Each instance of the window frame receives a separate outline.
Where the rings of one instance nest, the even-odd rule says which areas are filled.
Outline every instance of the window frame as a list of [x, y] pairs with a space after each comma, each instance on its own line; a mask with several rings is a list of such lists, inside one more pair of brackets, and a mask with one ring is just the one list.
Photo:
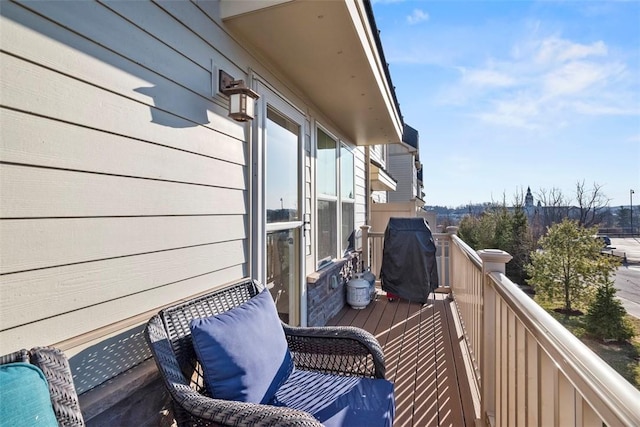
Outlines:
[[[333, 221], [336, 225], [336, 237], [335, 246], [332, 254], [328, 256], [333, 260], [342, 258], [345, 251], [345, 243], [349, 236], [343, 236], [343, 223], [344, 219], [343, 210], [343, 204], [349, 204], [352, 206], [351, 213], [352, 216], [351, 221], [355, 228], [355, 221], [356, 184], [355, 161], [356, 158], [353, 147], [317, 123], [315, 140], [316, 160], [318, 157], [318, 144], [320, 131], [335, 142], [335, 169], [336, 195], [329, 195], [320, 192], [319, 185], [320, 167], [319, 162], [316, 163], [315, 202], [315, 212], [317, 216], [315, 233], [316, 265], [318, 268], [327, 261], [327, 257], [321, 257], [320, 252], [320, 240], [319, 236], [322, 231], [320, 228], [320, 213], [319, 208], [320, 202], [335, 202], [335, 216]], [[349, 153], [351, 164], [350, 171], [352, 175], [351, 179], [352, 189], [352, 198], [344, 194], [348, 191], [343, 186], [344, 164], [343, 164], [345, 156], [343, 150]]]

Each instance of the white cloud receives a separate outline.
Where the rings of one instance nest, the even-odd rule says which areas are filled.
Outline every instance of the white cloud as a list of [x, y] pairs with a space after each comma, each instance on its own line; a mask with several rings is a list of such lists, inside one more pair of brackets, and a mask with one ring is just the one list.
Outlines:
[[554, 36], [541, 37], [536, 40], [528, 40], [513, 45], [489, 58], [481, 66], [455, 66], [460, 73], [458, 78], [441, 97], [444, 103], [467, 109], [467, 113], [481, 121], [494, 125], [528, 129], [558, 128], [570, 125], [579, 116], [594, 116], [598, 115], [621, 116], [639, 114], [640, 107], [631, 94], [635, 91], [627, 64], [620, 61], [617, 56], [610, 53], [606, 44], [601, 41], [590, 44], [582, 44]]
[[548, 64], [552, 65], [556, 63], [582, 59], [594, 56], [606, 56], [608, 52], [607, 46], [602, 41], [598, 41], [590, 45], [576, 43], [555, 37], [550, 37], [541, 41], [538, 51], [535, 58], [537, 63], [544, 64]]
[[605, 105], [601, 103], [600, 104], [592, 102], [581, 101], [572, 103], [572, 108], [577, 112], [581, 114], [598, 116], [602, 115], [607, 116], [623, 116], [627, 115], [632, 116], [640, 116], [640, 106], [636, 105], [622, 105], [624, 106], [616, 105]]
[[411, 15], [407, 16], [407, 23], [411, 25], [414, 25], [419, 23], [424, 22], [429, 20], [429, 14], [419, 9], [414, 9]]
[[544, 88], [548, 96], [555, 96], [577, 94], [583, 93], [591, 87], [601, 83], [606, 85], [609, 79], [623, 71], [614, 64], [574, 61], [564, 64], [560, 64], [555, 67], [547, 74], [543, 78]]
[[468, 84], [483, 87], [487, 86], [491, 87], [508, 87], [513, 86], [516, 82], [515, 77], [503, 72], [487, 69], [480, 69], [476, 70], [469, 70], [471, 71], [464, 70], [463, 75], [463, 81]]
[[521, 93], [511, 97], [505, 97], [505, 99], [499, 99], [492, 102], [492, 108], [488, 108], [474, 115], [482, 121], [496, 125], [527, 129], [534, 129], [541, 128], [539, 124], [541, 111], [540, 104], [538, 99], [530, 98], [525, 94]]

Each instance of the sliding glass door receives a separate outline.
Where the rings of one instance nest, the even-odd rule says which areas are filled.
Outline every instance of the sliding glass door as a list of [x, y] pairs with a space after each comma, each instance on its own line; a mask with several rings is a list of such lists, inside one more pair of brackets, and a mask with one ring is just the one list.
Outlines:
[[304, 129], [304, 116], [297, 110], [268, 88], [259, 84], [258, 89], [261, 96], [260, 103], [262, 115], [253, 152], [254, 185], [254, 217], [260, 221], [257, 234], [254, 230], [255, 255], [258, 259], [256, 276], [266, 284], [276, 302], [280, 317], [285, 323], [298, 326], [301, 322], [301, 303], [303, 298], [304, 262], [303, 202], [302, 153]]
[[300, 147], [299, 138], [301, 126], [268, 106], [267, 111], [265, 148], [266, 154], [266, 180], [265, 185], [267, 226], [266, 230], [267, 284], [276, 302], [281, 319], [287, 323], [296, 322], [296, 307], [299, 296], [301, 259], [301, 216], [299, 163], [300, 159]]

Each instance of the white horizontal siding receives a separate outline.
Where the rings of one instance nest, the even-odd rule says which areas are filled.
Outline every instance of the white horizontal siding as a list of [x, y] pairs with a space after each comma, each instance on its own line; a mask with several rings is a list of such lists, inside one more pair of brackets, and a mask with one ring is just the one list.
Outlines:
[[[246, 180], [244, 166], [244, 155], [235, 159], [238, 163], [215, 159], [207, 156], [148, 142], [112, 134], [11, 110], [0, 110], [0, 120], [3, 124], [0, 134], [2, 141], [0, 148], [0, 158], [6, 162], [79, 171], [90, 171], [105, 174], [125, 176], [135, 176], [143, 178], [239, 189], [246, 189]], [[222, 144], [227, 137], [218, 134], [216, 140]]]
[[3, 202], [0, 206], [0, 217], [5, 218], [82, 217], [183, 215], [232, 214], [246, 214], [246, 193], [242, 190], [142, 179], [53, 169], [37, 168], [27, 166], [0, 164], [0, 186]]
[[146, 105], [126, 97], [55, 72], [27, 61], [4, 54], [0, 54], [0, 61], [4, 76], [0, 82], [0, 100], [5, 107], [23, 112], [131, 138], [160, 144], [241, 164], [246, 161], [244, 144], [234, 136], [219, 132], [200, 124], [202, 111], [206, 111], [207, 105], [190, 104], [195, 120], [190, 120], [157, 108], [151, 103]]
[[[38, 337], [41, 342], [57, 342], [86, 333], [86, 326], [87, 322], [109, 325], [117, 319], [125, 319], [133, 312], [137, 313], [152, 312], [169, 298], [175, 301], [185, 297], [186, 292], [195, 293], [203, 292], [212, 289], [212, 283], [223, 284], [230, 277], [241, 277], [247, 272], [243, 265], [237, 265], [218, 271], [200, 276], [187, 277], [183, 275], [181, 280], [139, 293], [108, 301], [104, 301], [98, 305], [72, 311], [59, 313], [54, 317], [28, 323], [18, 328], [8, 329], [2, 332], [2, 339], [4, 343], [9, 342], [20, 347], [28, 347], [33, 345], [34, 337]], [[123, 360], [120, 367], [123, 371], [130, 368], [138, 362], [135, 354], [131, 354], [129, 360]], [[35, 310], [41, 307], [33, 305], [30, 309]], [[43, 329], [48, 331], [47, 335], [42, 333]], [[100, 363], [98, 358], [95, 363]], [[114, 377], [119, 372], [114, 372]]]
[[[181, 296], [178, 289], [167, 302], [159, 293], [152, 302], [147, 300], [143, 305], [132, 305], [127, 302], [128, 297], [165, 288], [173, 284], [190, 278], [207, 274], [241, 264], [246, 254], [245, 244], [240, 240], [233, 241], [109, 259], [6, 275], [3, 281], [3, 297], [1, 302], [3, 326], [11, 328], [62, 314], [80, 310], [104, 310], [101, 306], [111, 301], [117, 301], [135, 312], [122, 317], [113, 317], [109, 323], [185, 297], [197, 292], [187, 287], [183, 288]], [[49, 332], [67, 340], [66, 332], [55, 329]], [[40, 298], [32, 296], [46, 296], [47, 303], [43, 304]], [[90, 323], [94, 320], [87, 318], [84, 323]]]
[[[234, 49], [246, 54], [191, 2], [168, 3], [138, 2], [29, 2], [22, 4], [3, 2], [1, 10], [0, 106], [0, 191], [2, 195], [0, 214], [0, 352], [75, 340], [78, 336], [89, 335], [113, 323], [155, 310], [159, 307], [247, 276], [249, 256], [247, 158], [244, 126], [227, 118], [224, 99], [212, 94], [212, 63], [241, 78], [243, 68], [232, 63]], [[118, 368], [123, 371], [139, 361], [133, 357]], [[72, 356], [75, 348], [65, 348]]]
[[387, 161], [387, 169], [390, 174], [397, 182], [396, 192], [389, 192], [388, 200], [391, 202], [402, 202], [412, 200], [415, 196], [415, 189], [414, 184], [416, 172], [413, 159], [414, 159], [413, 155], [407, 153], [405, 154], [390, 154]]
[[[46, 218], [35, 220], [8, 220], [0, 221], [0, 233], [2, 237], [2, 261], [0, 274], [47, 268], [77, 263], [92, 262], [106, 259], [209, 244], [213, 242], [225, 242], [245, 239], [248, 233], [243, 215], [178, 216], [95, 218]], [[64, 236], [73, 237], [68, 239], [60, 238]]]

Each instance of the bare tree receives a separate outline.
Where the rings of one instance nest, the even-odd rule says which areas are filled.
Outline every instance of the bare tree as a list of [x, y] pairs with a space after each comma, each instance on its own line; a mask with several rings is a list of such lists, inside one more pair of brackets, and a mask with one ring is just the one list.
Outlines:
[[513, 207], [516, 208], [524, 208], [525, 206], [526, 190], [522, 187], [518, 187], [513, 195]]
[[576, 181], [576, 198], [579, 216], [578, 221], [581, 226], [586, 227], [591, 227], [600, 224], [604, 220], [610, 200], [602, 191], [602, 185], [594, 183], [592, 188], [588, 189], [585, 185], [584, 179], [582, 182]]
[[554, 187], [549, 190], [545, 189], [542, 189], [536, 194], [540, 205], [540, 210], [538, 214], [540, 217], [540, 224], [545, 229], [556, 223], [560, 223], [563, 219], [569, 217], [570, 202], [572, 201], [564, 195], [560, 189]]

